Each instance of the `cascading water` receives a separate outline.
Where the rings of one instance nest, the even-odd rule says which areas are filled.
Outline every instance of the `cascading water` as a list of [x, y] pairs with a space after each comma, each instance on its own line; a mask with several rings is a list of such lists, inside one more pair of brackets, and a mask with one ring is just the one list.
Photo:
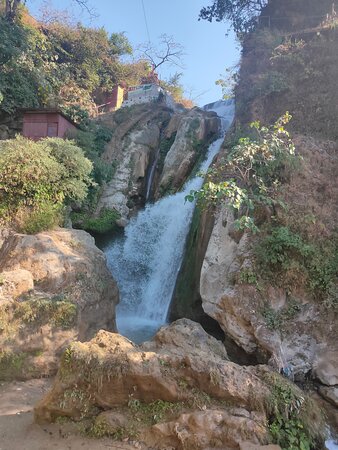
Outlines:
[[[117, 324], [119, 332], [136, 342], [141, 342], [151, 337], [166, 321], [172, 296], [183, 255], [186, 238], [189, 230], [194, 207], [193, 203], [185, 202], [185, 196], [192, 190], [200, 189], [204, 179], [197, 176], [186, 183], [182, 191], [164, 198], [153, 204], [149, 204], [133, 218], [125, 229], [124, 236], [115, 240], [105, 248], [108, 264], [118, 284], [120, 292], [120, 302], [117, 308]], [[199, 169], [205, 172], [220, 149], [225, 133], [233, 119], [234, 107], [232, 102], [220, 101], [206, 107], [207, 110], [213, 110], [219, 115], [222, 125], [222, 136], [210, 145], [207, 158]]]

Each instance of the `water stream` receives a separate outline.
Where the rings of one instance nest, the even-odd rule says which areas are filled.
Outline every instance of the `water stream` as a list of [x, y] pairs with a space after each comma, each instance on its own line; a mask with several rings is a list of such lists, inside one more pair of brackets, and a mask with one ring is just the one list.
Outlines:
[[[149, 338], [155, 334], [159, 327], [166, 323], [169, 308], [182, 259], [187, 235], [189, 230], [194, 207], [193, 203], [185, 202], [185, 196], [192, 190], [200, 189], [204, 179], [197, 176], [187, 182], [181, 192], [163, 198], [155, 203], [150, 203], [132, 219], [124, 231], [124, 235], [108, 244], [104, 249], [107, 257], [109, 267], [118, 284], [120, 292], [120, 302], [117, 308], [117, 323], [118, 331], [135, 342], [139, 343]], [[207, 157], [200, 167], [200, 171], [206, 171], [215, 156], [219, 151], [224, 138], [224, 134], [229, 127], [233, 119], [234, 107], [232, 102], [219, 101], [206, 108], [215, 111], [221, 118], [222, 130], [221, 137], [212, 143], [209, 147]]]

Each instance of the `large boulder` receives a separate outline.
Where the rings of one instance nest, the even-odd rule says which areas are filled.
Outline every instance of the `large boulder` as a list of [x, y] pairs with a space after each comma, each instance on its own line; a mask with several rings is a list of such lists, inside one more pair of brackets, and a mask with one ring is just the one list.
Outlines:
[[[325, 307], [325, 302], [320, 302], [301, 283], [293, 285], [292, 290], [268, 282], [255, 266], [254, 249], [256, 241], [255, 235], [236, 231], [234, 227], [234, 216], [224, 204], [216, 211], [214, 224], [202, 265], [199, 288], [204, 311], [218, 322], [225, 333], [249, 354], [256, 355], [260, 361], [267, 361], [281, 369], [286, 366], [291, 367], [295, 376], [301, 379], [315, 368], [314, 374], [324, 385], [337, 385], [337, 370], [330, 353], [337, 355], [337, 336], [336, 327], [337, 315], [334, 309]], [[276, 216], [289, 221], [302, 221], [297, 217], [312, 217], [308, 224], [301, 222], [309, 236], [333, 236], [337, 217], [335, 205], [338, 191], [336, 158], [337, 144], [330, 142], [299, 135], [294, 137], [295, 146], [302, 157], [301, 170], [291, 173], [288, 186], [279, 193], [287, 205], [289, 218], [283, 216], [284, 213], [277, 208], [275, 212]], [[261, 210], [256, 218], [260, 225], [271, 220], [272, 211]], [[322, 352], [326, 348], [330, 348], [330, 352]], [[220, 157], [226, 157], [224, 150]]]
[[[189, 448], [199, 450], [210, 448], [237, 449], [242, 439], [245, 440], [250, 436], [251, 442], [258, 443], [262, 441], [266, 435], [266, 431], [264, 427], [264, 417], [256, 413], [249, 413], [248, 411], [238, 408], [234, 408], [228, 411], [222, 410], [211, 410], [197, 411], [186, 413], [181, 415], [173, 421], [162, 423], [152, 426], [148, 432], [143, 433], [143, 440], [153, 447], [158, 448], [164, 448], [169, 447], [181, 450]], [[256, 449], [265, 448], [265, 446], [255, 445], [251, 449]], [[279, 447], [273, 448], [269, 450], [274, 450], [279, 449]]]
[[[298, 304], [295, 311], [290, 309], [288, 297], [285, 290], [267, 285], [263, 293], [254, 283], [250, 284], [240, 280], [241, 273], [248, 273], [252, 270], [249, 240], [245, 233], [239, 237], [233, 233], [233, 214], [224, 206], [217, 211], [214, 226], [205, 255], [202, 267], [199, 287], [204, 311], [219, 323], [224, 332], [249, 354], [256, 355], [260, 361], [268, 361], [279, 369], [289, 366], [295, 376], [301, 379], [317, 365], [315, 376], [326, 385], [335, 384], [337, 370], [333, 357], [327, 357], [337, 353], [336, 336], [334, 326], [335, 318], [334, 313], [326, 314], [302, 292], [296, 297], [303, 302]], [[280, 317], [284, 312], [289, 318], [281, 323], [269, 323], [269, 314], [272, 319]], [[323, 354], [323, 348], [330, 342], [331, 352]]]
[[59, 356], [71, 340], [88, 340], [100, 329], [115, 331], [115, 306], [118, 301], [118, 289], [106, 265], [105, 255], [95, 246], [94, 239], [84, 231], [59, 229], [34, 235], [10, 233], [5, 237], [0, 253], [0, 378], [27, 378], [48, 375], [56, 371]]
[[[61, 416], [77, 420], [85, 419], [93, 422], [88, 431], [94, 434], [105, 434], [116, 437], [137, 436], [153, 448], [166, 448], [170, 446], [178, 449], [193, 448], [201, 449], [216, 448], [235, 450], [244, 441], [259, 445], [268, 443], [267, 417], [271, 412], [270, 407], [274, 383], [278, 384], [280, 388], [294, 391], [295, 399], [299, 394], [304, 400], [302, 392], [265, 366], [245, 367], [229, 361], [223, 344], [207, 335], [200, 325], [187, 319], [181, 319], [160, 330], [152, 341], [137, 346], [127, 339], [117, 334], [101, 331], [88, 343], [73, 342], [64, 353], [59, 371], [51, 391], [35, 406], [35, 418], [38, 423], [52, 422]], [[318, 419], [316, 408], [311, 406], [314, 416]]]
[[[216, 114], [211, 112], [206, 112], [197, 108], [195, 108], [187, 113], [183, 114], [178, 118], [174, 116], [173, 121], [177, 127], [175, 139], [171, 147], [165, 157], [163, 169], [161, 174], [157, 192], [157, 197], [169, 191], [177, 191], [184, 183], [199, 160], [203, 159], [206, 153], [210, 139], [219, 133], [220, 121]], [[168, 127], [172, 136], [171, 130], [174, 125], [173, 123], [169, 123]]]

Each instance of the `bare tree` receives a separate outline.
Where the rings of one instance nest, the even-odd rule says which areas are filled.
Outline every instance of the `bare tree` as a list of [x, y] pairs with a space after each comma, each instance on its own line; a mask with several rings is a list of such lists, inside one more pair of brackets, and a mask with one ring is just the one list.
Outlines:
[[158, 47], [155, 47], [149, 42], [140, 46], [141, 58], [149, 62], [152, 67], [152, 71], [155, 72], [158, 68], [164, 64], [168, 64], [170, 66], [175, 66], [183, 68], [182, 58], [184, 55], [183, 46], [180, 44], [175, 42], [173, 37], [164, 34], [160, 36], [160, 42]]

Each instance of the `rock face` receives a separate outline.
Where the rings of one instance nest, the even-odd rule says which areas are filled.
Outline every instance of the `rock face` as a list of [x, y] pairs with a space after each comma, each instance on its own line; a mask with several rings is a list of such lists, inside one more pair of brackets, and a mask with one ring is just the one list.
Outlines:
[[[299, 310], [284, 324], [282, 330], [270, 328], [263, 314], [267, 307], [276, 314], [287, 307], [287, 296], [284, 290], [270, 286], [264, 295], [253, 285], [238, 282], [240, 273], [251, 268], [250, 253], [248, 249], [248, 236], [244, 234], [239, 240], [232, 237], [233, 217], [224, 206], [219, 210], [202, 266], [200, 284], [200, 292], [204, 311], [218, 321], [224, 332], [249, 354], [255, 354], [263, 361], [270, 360], [271, 364], [279, 368], [291, 366], [295, 376], [301, 379], [307, 373], [312, 370], [317, 360], [322, 353], [322, 349], [326, 342], [330, 342], [330, 346], [336, 353], [336, 332], [333, 324], [335, 320], [334, 314], [325, 315], [321, 314], [320, 308], [305, 298]], [[337, 368], [326, 359], [326, 365], [318, 361], [318, 374], [336, 384]]]
[[[157, 105], [152, 108], [146, 105], [142, 105], [137, 107], [132, 115], [125, 117], [122, 123], [117, 126], [111, 141], [107, 146], [103, 158], [114, 165], [116, 169], [113, 179], [105, 186], [97, 208], [98, 212], [104, 208], [113, 209], [117, 210], [121, 216], [120, 225], [125, 225], [129, 217], [130, 210], [136, 205], [141, 204], [144, 193], [147, 173], [150, 163], [154, 160], [156, 152], [160, 142], [160, 135], [165, 123], [169, 121], [170, 117], [170, 112], [164, 107]], [[109, 114], [102, 119], [104, 124], [109, 126]]]
[[[93, 421], [89, 432], [105, 434], [121, 438], [135, 435], [152, 448], [200, 449], [215, 448], [234, 450], [250, 448], [249, 443], [255, 448], [268, 443], [267, 417], [273, 386], [269, 379], [289, 390], [290, 384], [284, 379], [264, 366], [244, 367], [229, 361], [224, 346], [205, 332], [200, 325], [187, 319], [181, 319], [160, 330], [152, 341], [136, 347], [132, 342], [118, 334], [101, 331], [88, 343], [73, 342], [64, 353], [59, 371], [51, 391], [35, 407], [35, 418], [38, 423], [53, 422], [61, 415], [77, 420], [88, 419]], [[299, 395], [303, 395], [297, 388], [293, 387]], [[316, 407], [313, 411], [316, 417]]]
[[[211, 444], [213, 438], [220, 445], [227, 445], [231, 448], [244, 437], [245, 432], [249, 433], [255, 443], [265, 442], [266, 437], [264, 412], [249, 413], [246, 409], [255, 409], [255, 398], [263, 398], [269, 394], [268, 388], [259, 378], [260, 368], [250, 367], [241, 367], [228, 361], [224, 346], [219, 342], [205, 333], [201, 326], [186, 319], [182, 319], [159, 331], [154, 340], [138, 347], [120, 335], [100, 331], [94, 339], [88, 343], [73, 343], [64, 355], [58, 375], [52, 390], [35, 408], [35, 417], [38, 422], [52, 421], [61, 415], [78, 419], [92, 414], [93, 407], [100, 408], [105, 410], [160, 401], [174, 403], [173, 407], [177, 413], [174, 422], [156, 425], [149, 431], [149, 427], [141, 428], [145, 438], [154, 446], [175, 441], [175, 448], [183, 448], [183, 441], [192, 443], [193, 435], [199, 426], [203, 426], [199, 433], [205, 433], [202, 443]], [[238, 405], [235, 409], [231, 408], [221, 411], [216, 408], [220, 401]], [[202, 411], [193, 411], [198, 404]], [[77, 395], [70, 394], [76, 389]], [[201, 444], [199, 448], [206, 448]]]
[[100, 119], [104, 124], [114, 130], [111, 142], [107, 144], [103, 157], [105, 161], [112, 163], [116, 170], [113, 178], [104, 188], [96, 210], [97, 215], [104, 208], [117, 210], [121, 216], [119, 224], [125, 226], [133, 209], [144, 204], [148, 187], [148, 180], [153, 165], [152, 178], [152, 190], [157, 198], [170, 190], [177, 190], [190, 174], [203, 149], [201, 143], [209, 139], [218, 132], [219, 120], [214, 113], [208, 113], [196, 108], [190, 111], [178, 109], [175, 111], [158, 104], [150, 105], [137, 105], [129, 111], [122, 109], [114, 115], [109, 114], [103, 115]]
[[[264, 433], [262, 425], [263, 416], [256, 413], [249, 413], [245, 409], [233, 408], [228, 411], [220, 410], [207, 410], [183, 414], [173, 421], [152, 426], [148, 434], [144, 432], [144, 437], [149, 445], [159, 448], [164, 448], [170, 446], [179, 449], [187, 449], [185, 448], [197, 449], [216, 448], [237, 449], [241, 439], [246, 439], [249, 434], [253, 442], [260, 442]], [[273, 450], [279, 449], [279, 447], [262, 446], [254, 444], [251, 448], [255, 449], [265, 448]], [[240, 447], [243, 448], [249, 448], [251, 447]]]
[[[25, 235], [10, 233], [5, 237], [0, 252], [0, 340], [1, 347], [0, 366], [0, 378], [43, 376], [54, 372], [60, 355], [67, 344], [73, 339], [86, 340], [91, 338], [98, 329], [115, 330], [115, 306], [118, 301], [118, 292], [117, 287], [106, 266], [105, 256], [95, 245], [94, 239], [84, 231], [61, 229], [32, 235]], [[32, 370], [25, 370], [29, 365]]]
[[[182, 115], [179, 119], [175, 116], [172, 120], [177, 126], [177, 133], [174, 142], [165, 158], [162, 174], [160, 178], [158, 192], [165, 192], [171, 189], [175, 191], [181, 187], [199, 158], [201, 150], [197, 146], [204, 143], [204, 147], [210, 137], [216, 135], [219, 130], [219, 120], [215, 113], [207, 113], [197, 108], [195, 108], [187, 114]], [[168, 128], [175, 128], [170, 123]]]
[[[213, 229], [211, 233], [201, 270], [199, 289], [204, 311], [218, 322], [225, 333], [249, 354], [255, 354], [263, 361], [269, 360], [276, 367], [291, 366], [296, 377], [302, 378], [313, 369], [313, 376], [327, 386], [336, 387], [338, 373], [335, 361], [337, 354], [336, 312], [324, 308], [309, 295], [305, 290], [300, 288], [293, 294], [298, 302], [297, 310], [293, 311], [283, 323], [274, 326], [264, 314], [269, 313], [273, 319], [290, 310], [290, 301], [286, 290], [272, 286], [265, 286], [263, 293], [253, 281], [250, 285], [240, 276], [253, 270], [252, 264], [251, 245], [253, 241], [248, 235], [234, 231], [232, 215], [224, 205], [217, 210]], [[305, 215], [309, 204], [315, 217], [320, 218], [322, 230], [329, 235], [334, 228], [335, 217], [333, 204], [338, 193], [335, 159], [336, 145], [327, 141], [319, 141], [301, 136], [296, 136], [294, 140], [297, 149], [304, 159], [301, 173], [293, 176], [284, 194], [286, 203], [290, 205], [296, 204], [298, 210]], [[315, 233], [317, 224], [309, 233]], [[326, 347], [330, 348], [330, 352], [324, 351]], [[197, 231], [203, 237], [203, 231]]]

